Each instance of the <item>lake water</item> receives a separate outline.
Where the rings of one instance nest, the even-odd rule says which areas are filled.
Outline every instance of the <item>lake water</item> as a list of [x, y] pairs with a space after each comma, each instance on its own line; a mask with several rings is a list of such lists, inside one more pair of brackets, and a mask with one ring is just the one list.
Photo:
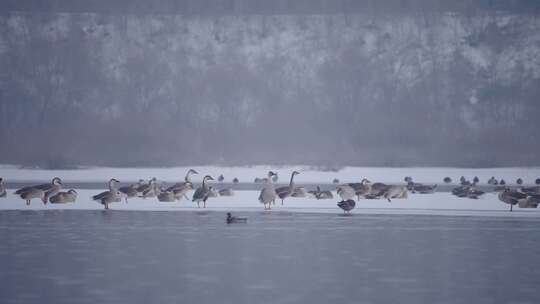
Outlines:
[[257, 212], [239, 214], [250, 218], [247, 224], [226, 225], [224, 212], [170, 212], [53, 210], [49, 211], [0, 211], [0, 303], [270, 303], [540, 303], [540, 220], [535, 218], [462, 217], [403, 215], [354, 215]]

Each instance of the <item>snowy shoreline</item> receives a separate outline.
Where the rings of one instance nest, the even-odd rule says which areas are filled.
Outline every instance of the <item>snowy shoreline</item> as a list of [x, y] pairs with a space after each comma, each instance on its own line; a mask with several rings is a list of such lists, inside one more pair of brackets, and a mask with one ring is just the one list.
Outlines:
[[[477, 200], [456, 197], [448, 193], [437, 193], [433, 194], [409, 194], [408, 199], [395, 199], [390, 203], [385, 200], [360, 200], [352, 213], [359, 215], [430, 215], [453, 216], [477, 216], [519, 218], [540, 218], [540, 209], [526, 209], [514, 208], [513, 212], [508, 211], [509, 205], [500, 202], [495, 193], [489, 193]], [[158, 211], [195, 212], [230, 211], [236, 213], [252, 212], [273, 213], [281, 214], [286, 213], [333, 214], [339, 215], [343, 212], [336, 206], [337, 198], [326, 200], [318, 200], [311, 198], [286, 198], [284, 205], [278, 200], [272, 210], [264, 212], [262, 204], [257, 201], [259, 191], [236, 191], [235, 196], [211, 198], [208, 201], [208, 209], [197, 208], [195, 203], [185, 200], [169, 203], [159, 202], [154, 198], [131, 198], [128, 203], [122, 202], [111, 204], [111, 211]], [[33, 200], [30, 206], [26, 206], [24, 201], [13, 194], [14, 189], [9, 189], [7, 198], [0, 199], [0, 211], [15, 210], [103, 210], [102, 206], [90, 199], [91, 195], [98, 194], [98, 190], [79, 190], [77, 202], [70, 204], [50, 204], [45, 205], [38, 200]], [[193, 193], [188, 193], [189, 197]]]

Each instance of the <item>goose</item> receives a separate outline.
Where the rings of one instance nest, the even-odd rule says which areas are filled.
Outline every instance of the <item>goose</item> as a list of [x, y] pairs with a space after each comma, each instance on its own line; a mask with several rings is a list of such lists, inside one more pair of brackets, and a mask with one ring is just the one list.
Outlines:
[[206, 208], [206, 202], [209, 197], [211, 193], [211, 190], [207, 183], [207, 181], [214, 180], [210, 175], [206, 175], [203, 179], [202, 184], [202, 186], [196, 189], [195, 193], [193, 194], [192, 201], [197, 203], [198, 208], [200, 208], [200, 203], [202, 200], [203, 204], [203, 208]]
[[305, 188], [306, 187], [295, 187], [293, 193], [292, 192], [291, 197], [297, 197], [295, 198], [302, 197], [306, 197], [308, 193], [307, 192]]
[[391, 202], [391, 199], [407, 198], [407, 188], [404, 186], [402, 186], [393, 185], [388, 187], [383, 196], [384, 198], [388, 200], [388, 202]]
[[138, 195], [138, 191], [137, 190], [144, 182], [145, 181], [141, 179], [139, 182], [132, 184], [128, 186], [121, 187], [118, 189], [122, 194], [125, 200], [125, 203], [128, 203], [128, 198], [136, 197]]
[[346, 201], [351, 200], [356, 196], [355, 191], [352, 187], [347, 184], [345, 184], [337, 186], [337, 193], [343, 201]]
[[378, 182], [373, 184], [372, 184], [370, 192], [366, 196], [366, 198], [378, 198], [384, 195], [384, 194], [387, 190], [389, 186], [383, 183]]
[[467, 197], [470, 189], [472, 187], [465, 185], [461, 185], [463, 186], [459, 186], [453, 189], [452, 189], [451, 193], [456, 196], [459, 197]]
[[42, 200], [45, 205], [47, 201], [46, 201], [45, 197], [45, 191], [41, 189], [37, 188], [29, 188], [24, 192], [20, 193], [19, 196], [26, 201], [26, 205], [30, 205], [31, 200], [35, 198], [38, 198]]
[[4, 184], [3, 178], [0, 177], [0, 198], [6, 197], [7, 195], [7, 194]]
[[534, 186], [530, 187], [522, 187], [521, 186], [520, 191], [528, 195], [533, 195], [540, 194], [540, 186]]
[[78, 194], [74, 189], [71, 189], [66, 192], [60, 192], [50, 197], [50, 200], [49, 198], [51, 204], [74, 203], [76, 201]]
[[452, 182], [452, 179], [449, 177], [445, 177], [443, 180], [444, 183], [448, 184]]
[[524, 206], [519, 205], [520, 208], [537, 208], [540, 203], [540, 195], [536, 194], [528, 196], [524, 205]]
[[109, 191], [105, 191], [93, 196], [92, 199], [102, 204], [106, 210], [109, 209], [109, 204], [115, 202], [119, 202], [121, 199], [121, 192], [116, 189], [116, 185], [120, 182], [114, 178], [111, 178], [108, 184]]
[[[62, 182], [60, 178], [54, 177], [50, 184], [44, 184], [33, 186], [24, 187], [16, 191], [15, 194], [19, 195], [23, 199], [27, 200], [27, 205], [29, 205], [31, 198], [41, 198], [44, 204], [46, 204], [48, 200], [48, 197], [58, 193], [61, 189]], [[40, 195], [39, 191], [42, 191], [44, 195]], [[30, 199], [23, 198], [25, 197], [30, 198]]]
[[316, 190], [307, 192], [314, 196], [317, 200], [324, 199], [332, 199], [333, 197], [333, 195], [331, 191], [321, 191], [320, 186], [318, 186], [317, 185]]
[[227, 189], [223, 189], [219, 190], [219, 196], [234, 196], [234, 191], [230, 188], [225, 188]]
[[221, 174], [218, 178], [218, 182], [220, 182], [220, 183], [224, 181], [224, 176]]
[[234, 185], [235, 184], [238, 184], [239, 183], [239, 179], [235, 177], [233, 180]]
[[355, 190], [355, 196], [356, 194], [358, 200], [360, 200], [360, 197], [363, 196], [368, 195], [371, 191], [371, 183], [368, 179], [364, 178], [363, 178], [360, 183], [349, 183], [347, 184]]
[[137, 192], [140, 193], [140, 197], [144, 198], [153, 197], [157, 196], [158, 192], [158, 188], [156, 184], [157, 180], [154, 176], [147, 184], [144, 184], [137, 188]]
[[227, 224], [238, 223], [247, 223], [247, 218], [238, 217], [234, 216], [233, 217], [229, 211], [227, 214], [226, 222]]
[[485, 194], [485, 192], [478, 189], [473, 186], [469, 188], [466, 194], [467, 197], [471, 199], [477, 199], [484, 194]]
[[167, 191], [164, 187], [160, 187], [160, 190], [158, 195], [157, 196], [159, 202], [175, 202], [177, 199], [175, 195], [174, 191]]
[[[276, 192], [274, 187], [272, 177], [277, 174], [269, 170], [268, 174], [268, 178], [267, 178], [264, 186], [260, 193], [258, 199], [260, 203], [264, 204], [264, 208], [265, 210], [269, 210], [271, 209], [270, 204], [275, 201], [276, 196]], [[268, 203], [268, 207], [266, 206]]]
[[512, 207], [517, 204], [526, 200], [527, 199], [527, 195], [518, 191], [512, 190], [508, 189], [510, 188], [505, 188], [503, 191], [499, 192], [498, 197], [499, 200], [505, 203], [510, 204], [510, 211], [512, 211]]
[[198, 172], [197, 171], [193, 169], [189, 169], [185, 176], [184, 181], [185, 182], [179, 182], [166, 189], [166, 191], [171, 191], [175, 193], [175, 197], [179, 200], [183, 197], [184, 197], [188, 200], [190, 199], [185, 195], [188, 191], [193, 189], [193, 184], [192, 184], [190, 176], [193, 174], [198, 174]]
[[[275, 191], [281, 200], [281, 204], [282, 206], [285, 198], [289, 197], [293, 193], [295, 188], [294, 183], [294, 176], [300, 174], [298, 171], [293, 171], [291, 174], [289, 186], [280, 187], [276, 189], [275, 190]], [[274, 178], [272, 176], [272, 180], [275, 182]]]
[[412, 193], [429, 194], [434, 193], [437, 187], [437, 185], [425, 185], [417, 183], [413, 183], [411, 181], [407, 187]]
[[337, 206], [343, 210], [345, 214], [346, 213], [350, 213], [351, 210], [354, 209], [356, 204], [354, 200], [352, 199], [348, 199], [350, 200], [344, 200], [337, 203]]

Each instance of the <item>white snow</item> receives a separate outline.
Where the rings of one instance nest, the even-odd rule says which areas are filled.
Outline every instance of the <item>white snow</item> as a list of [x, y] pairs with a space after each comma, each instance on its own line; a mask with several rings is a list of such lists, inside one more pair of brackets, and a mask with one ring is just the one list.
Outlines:
[[[409, 194], [408, 199], [395, 199], [390, 202], [383, 200], [358, 200], [356, 207], [351, 213], [358, 214], [407, 214], [430, 215], [465, 216], [494, 216], [517, 217], [540, 217], [540, 209], [522, 209], [515, 207], [513, 212], [509, 212], [509, 205], [500, 202], [494, 193], [489, 193], [477, 200], [456, 197], [448, 193], [437, 193], [433, 194]], [[335, 205], [339, 199], [319, 200], [311, 198], [286, 198], [283, 207], [278, 199], [270, 211], [263, 211], [263, 205], [258, 202], [259, 191], [236, 191], [234, 197], [224, 197], [210, 198], [207, 202], [207, 209], [197, 208], [195, 203], [186, 200], [170, 203], [158, 202], [156, 198], [130, 198], [128, 203], [122, 202], [114, 203], [110, 205], [111, 210], [167, 211], [222, 211], [245, 212], [253, 211], [266, 212], [291, 212], [340, 214], [343, 212]], [[39, 200], [33, 200], [30, 206], [26, 205], [24, 201], [13, 194], [14, 189], [9, 189], [7, 198], [0, 198], [0, 210], [102, 210], [103, 206], [91, 200], [91, 196], [101, 192], [103, 190], [78, 190], [79, 195], [76, 203], [70, 204], [49, 204], [45, 205]], [[192, 196], [192, 191], [188, 197]]]
[[269, 170], [279, 173], [279, 182], [287, 183], [293, 169], [302, 173], [294, 178], [298, 184], [331, 183], [334, 178], [338, 178], [342, 182], [358, 182], [363, 178], [367, 178], [373, 182], [402, 183], [405, 176], [412, 176], [415, 182], [441, 184], [444, 177], [451, 177], [455, 183], [462, 175], [471, 180], [478, 175], [481, 184], [485, 184], [490, 177], [494, 176], [498, 179], [503, 178], [510, 184], [514, 183], [518, 177], [522, 178], [525, 184], [533, 184], [535, 180], [540, 177], [540, 167], [520, 168], [491, 168], [483, 169], [461, 168], [439, 168], [435, 167], [417, 168], [345, 167], [338, 171], [320, 171], [308, 166], [286, 166], [282, 167], [270, 166], [235, 167], [205, 166], [158, 168], [118, 168], [102, 167], [74, 170], [58, 170], [24, 169], [9, 165], [0, 165], [0, 175], [7, 182], [39, 181], [44, 182], [50, 181], [53, 177], [58, 176], [65, 182], [103, 182], [105, 188], [105, 183], [111, 178], [115, 178], [123, 182], [134, 182], [140, 179], [147, 179], [155, 177], [159, 180], [170, 182], [182, 181], [189, 168], [193, 168], [201, 174], [191, 176], [194, 182], [200, 182], [204, 176], [208, 174], [216, 178], [223, 173], [226, 182], [230, 182], [236, 177], [242, 182], [253, 182], [255, 177], [265, 177]]

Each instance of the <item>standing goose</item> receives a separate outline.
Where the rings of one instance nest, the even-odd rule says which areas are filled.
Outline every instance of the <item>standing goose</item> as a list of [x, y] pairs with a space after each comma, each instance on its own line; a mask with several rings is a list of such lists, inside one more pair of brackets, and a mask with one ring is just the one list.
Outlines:
[[350, 200], [344, 200], [337, 203], [337, 206], [343, 210], [345, 214], [346, 213], [350, 213], [351, 210], [354, 209], [356, 204], [354, 200], [352, 199], [348, 199]]
[[295, 171], [294, 170], [291, 174], [289, 186], [280, 187], [275, 190], [281, 201], [282, 206], [285, 199], [293, 194], [295, 189], [294, 178], [294, 176], [300, 174], [299, 172]]
[[53, 204], [73, 203], [76, 201], [78, 193], [73, 189], [68, 190], [70, 191], [64, 192], [60, 192], [50, 197], [50, 203]]
[[109, 182], [108, 184], [109, 190], [98, 194], [93, 196], [92, 199], [102, 204], [102, 206], [103, 204], [105, 209], [109, 209], [109, 204], [115, 202], [117, 202], [121, 200], [121, 192], [117, 190], [116, 185], [116, 184], [120, 182], [114, 178], [112, 178]]
[[499, 200], [505, 203], [510, 204], [510, 211], [512, 211], [512, 207], [517, 204], [526, 200], [527, 199], [527, 195], [518, 191], [512, 190], [508, 189], [510, 188], [506, 188], [498, 194], [498, 196]]
[[198, 174], [198, 172], [197, 171], [193, 169], [189, 169], [184, 179], [184, 182], [179, 182], [166, 189], [166, 191], [170, 191], [174, 192], [176, 199], [179, 200], [183, 197], [184, 197], [188, 200], [190, 199], [185, 195], [188, 191], [193, 189], [193, 185], [190, 178], [191, 174]]
[[[27, 205], [29, 205], [32, 198], [41, 198], [44, 204], [46, 204], [49, 196], [53, 195], [60, 191], [62, 183], [60, 178], [56, 177], [52, 179], [51, 184], [44, 184], [33, 186], [24, 187], [18, 190], [14, 193], [27, 201]], [[43, 192], [43, 195], [40, 194], [40, 191]]]
[[193, 195], [192, 201], [197, 203], [198, 208], [200, 208], [200, 203], [202, 200], [203, 204], [203, 208], [206, 208], [206, 202], [209, 197], [211, 193], [210, 192], [211, 190], [207, 183], [207, 181], [214, 180], [211, 176], [207, 175], [203, 178], [202, 186], [198, 188], [197, 189]]
[[[275, 201], [276, 196], [276, 192], [272, 181], [272, 177], [276, 175], [274, 172], [270, 171], [269, 170], [268, 175], [264, 188], [262, 189], [258, 198], [259, 202], [264, 204], [264, 208], [265, 210], [269, 210], [271, 209], [270, 204]], [[268, 207], [266, 206], [268, 203]]]
[[4, 185], [3, 178], [0, 178], [0, 198], [6, 197], [7, 195], [7, 193]]

